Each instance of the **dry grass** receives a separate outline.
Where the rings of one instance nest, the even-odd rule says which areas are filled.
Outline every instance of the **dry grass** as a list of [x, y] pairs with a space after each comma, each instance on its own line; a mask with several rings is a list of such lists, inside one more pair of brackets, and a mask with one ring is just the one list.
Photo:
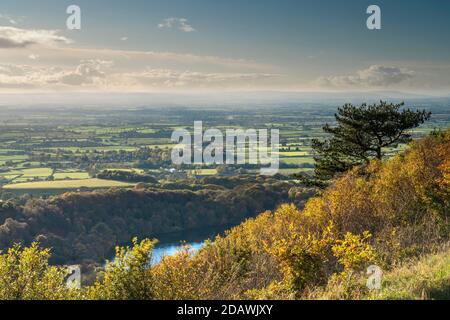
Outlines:
[[446, 245], [446, 249], [439, 253], [427, 255], [409, 262], [388, 272], [383, 275], [381, 291], [369, 291], [365, 285], [367, 278], [362, 274], [354, 279], [350, 282], [337, 282], [331, 283], [325, 288], [316, 288], [303, 294], [304, 299], [360, 300], [450, 300], [450, 250]]
[[135, 184], [115, 181], [110, 180], [94, 179], [83, 179], [81, 180], [73, 180], [51, 181], [34, 182], [24, 183], [20, 183], [7, 185], [3, 187], [4, 189], [15, 190], [31, 190], [54, 189], [76, 189], [85, 187], [88, 188], [97, 188], [120, 187], [130, 187]]
[[450, 300], [450, 248], [440, 253], [426, 256], [414, 262], [409, 263], [386, 274], [383, 281], [383, 287], [380, 293], [372, 294], [369, 298], [376, 299], [406, 299], [410, 300], [425, 299], [429, 299]]

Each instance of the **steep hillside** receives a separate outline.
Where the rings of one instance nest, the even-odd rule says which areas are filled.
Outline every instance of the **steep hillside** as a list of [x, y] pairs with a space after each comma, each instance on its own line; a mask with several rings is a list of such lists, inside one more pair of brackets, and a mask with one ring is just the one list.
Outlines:
[[391, 160], [383, 162], [376, 161], [363, 168], [357, 168], [345, 174], [319, 196], [308, 201], [304, 210], [300, 211], [293, 205], [285, 205], [273, 212], [266, 212], [229, 231], [225, 237], [220, 237], [197, 254], [192, 256], [187, 252], [166, 259], [153, 270], [157, 296], [162, 299], [201, 298], [207, 299], [248, 298], [270, 298], [275, 299], [308, 298], [327, 288], [338, 286], [344, 290], [335, 298], [360, 298], [369, 294], [368, 289], [360, 281], [369, 265], [376, 264], [386, 272], [410, 259], [438, 250], [449, 240], [450, 232], [450, 132], [433, 135], [413, 144], [407, 151]]
[[[302, 211], [293, 204], [284, 204], [274, 211], [268, 211], [248, 220], [215, 239], [198, 252], [193, 252], [187, 247], [174, 256], [166, 257], [158, 265], [150, 267], [148, 263], [154, 244], [152, 240], [134, 241], [131, 248], [117, 248], [115, 261], [108, 264], [94, 285], [78, 290], [67, 289], [64, 279], [65, 270], [48, 266], [49, 250], [41, 250], [36, 244], [28, 248], [15, 247], [0, 255], [0, 298], [33, 299], [67, 299], [75, 297], [89, 299], [420, 299], [447, 299], [449, 295], [450, 187], [450, 132], [434, 134], [414, 144], [404, 153], [388, 161], [376, 161], [365, 167], [355, 168], [338, 179], [320, 195], [309, 200]], [[372, 291], [366, 286], [367, 268], [376, 264], [383, 272], [381, 291]], [[253, 193], [252, 200], [259, 202], [270, 193], [268, 185], [261, 192]], [[70, 196], [63, 202], [76, 208], [70, 200], [75, 196]], [[8, 232], [3, 225], [2, 232]]]

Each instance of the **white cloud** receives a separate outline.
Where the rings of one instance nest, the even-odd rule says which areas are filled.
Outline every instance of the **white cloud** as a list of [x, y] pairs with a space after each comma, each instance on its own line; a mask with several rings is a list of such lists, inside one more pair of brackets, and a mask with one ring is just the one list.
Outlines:
[[49, 81], [49, 83], [58, 83], [67, 85], [72, 86], [80, 86], [88, 84], [99, 84], [98, 82], [106, 77], [105, 69], [109, 68], [114, 64], [110, 61], [96, 60], [89, 60], [87, 61], [81, 61], [80, 65], [78, 65], [74, 71], [64, 72], [59, 73], [53, 81]]
[[38, 69], [28, 65], [20, 65], [4, 64], [0, 64], [0, 88], [27, 88], [34, 87], [39, 78], [41, 77]]
[[255, 82], [279, 76], [275, 74], [259, 73], [212, 73], [193, 71], [181, 71], [166, 69], [151, 69], [149, 68], [143, 72], [127, 73], [120, 76], [124, 78], [132, 80], [136, 84], [160, 88], [185, 87], [200, 87], [202, 88], [218, 86], [231, 86], [236, 87], [249, 85], [251, 82]]
[[360, 70], [355, 73], [350, 75], [336, 76], [321, 77], [316, 81], [319, 85], [327, 87], [386, 87], [399, 84], [415, 76], [414, 72], [405, 68], [401, 68], [392, 66], [372, 65], [366, 69]]
[[[275, 66], [260, 63], [251, 60], [231, 58], [216, 56], [199, 55], [186, 53], [155, 51], [122, 50], [108, 49], [82, 48], [76, 48], [65, 46], [54, 48], [38, 48], [38, 50], [33, 49], [33, 53], [39, 55], [41, 60], [45, 60], [51, 64], [68, 65], [73, 66], [82, 60], [98, 59], [114, 61], [117, 67], [131, 71], [140, 71], [147, 66], [160, 69], [197, 70], [206, 72], [234, 72], [251, 73], [256, 72], [261, 73], [276, 73], [279, 71]], [[20, 48], [15, 50], [0, 50], [0, 61], [13, 61], [17, 63], [25, 63], [19, 59], [21, 52]]]
[[114, 65], [111, 61], [95, 60], [81, 61], [79, 65], [72, 69], [68, 68], [66, 69], [59, 67], [40, 67], [24, 65], [0, 64], [0, 87], [7, 88], [38, 88], [45, 89], [51, 85], [59, 86], [63, 85], [69, 87], [74, 86], [78, 87], [88, 85], [101, 86], [105, 81], [107, 75], [106, 71]]
[[26, 65], [0, 64], [0, 88], [29, 88], [49, 90], [66, 88], [70, 90], [83, 88], [96, 90], [103, 89], [139, 90], [177, 88], [210, 88], [221, 87], [234, 88], [247, 87], [278, 76], [274, 74], [258, 73], [232, 73], [220, 72], [212, 73], [196, 71], [180, 71], [168, 69], [154, 69], [148, 68], [144, 71], [134, 72], [125, 72], [115, 69], [113, 61], [95, 60], [83, 60], [75, 67], [70, 68], [54, 67], [41, 67]]
[[71, 43], [71, 40], [63, 36], [59, 35], [57, 30], [28, 30], [14, 27], [10, 27], [0, 26], [0, 48], [24, 48], [33, 45], [54, 46], [60, 44], [66, 44]]
[[23, 19], [23, 17], [18, 17], [7, 14], [1, 14], [0, 12], [0, 20], [2, 20], [6, 21], [10, 24], [14, 25], [18, 25]]
[[158, 23], [158, 28], [163, 29], [167, 29], [176, 28], [181, 31], [186, 32], [192, 32], [196, 31], [190, 24], [186, 18], [181, 18], [172, 17], [164, 19], [159, 25]]
[[[278, 77], [278, 69], [272, 66], [247, 60], [213, 56], [206, 56], [184, 53], [109, 49], [105, 48], [85, 48], [57, 45], [72, 42], [56, 30], [27, 30], [19, 28], [0, 26], [0, 92], [49, 91], [69, 92], [78, 91], [118, 91], [122, 92], [174, 88], [190, 89], [195, 88], [207, 89], [212, 88], [256, 88], [261, 84], [269, 86], [274, 77]], [[186, 32], [190, 32], [186, 20], [181, 19], [176, 22], [181, 24], [175, 26], [173, 21], [168, 23], [177, 28], [184, 27]], [[127, 35], [117, 39], [127, 41]]]

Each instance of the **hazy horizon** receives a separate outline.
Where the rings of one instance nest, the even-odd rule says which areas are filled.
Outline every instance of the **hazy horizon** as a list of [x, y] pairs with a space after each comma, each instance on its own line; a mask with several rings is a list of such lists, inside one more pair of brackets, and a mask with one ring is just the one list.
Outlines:
[[242, 92], [233, 91], [229, 92], [189, 93], [185, 92], [166, 93], [76, 93], [64, 94], [42, 93], [0, 94], [0, 107], [64, 106], [69, 107], [87, 107], [91, 106], [106, 107], [112, 106], [119, 107], [125, 107], [158, 106], [163, 107], [178, 106], [189, 106], [193, 105], [214, 107], [215, 106], [269, 104], [330, 104], [374, 102], [385, 100], [396, 102], [404, 101], [412, 103], [416, 102], [435, 101], [447, 103], [450, 101], [450, 95], [434, 95], [414, 94], [397, 91], [340, 92], [300, 92], [264, 91]]

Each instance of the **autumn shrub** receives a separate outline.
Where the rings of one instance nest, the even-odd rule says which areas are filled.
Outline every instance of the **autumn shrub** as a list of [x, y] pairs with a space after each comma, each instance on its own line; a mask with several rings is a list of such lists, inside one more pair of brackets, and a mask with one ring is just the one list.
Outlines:
[[87, 289], [86, 297], [89, 299], [104, 300], [149, 300], [155, 297], [153, 281], [150, 264], [153, 248], [156, 242], [148, 239], [139, 242], [135, 237], [132, 247], [117, 247], [116, 250], [115, 260], [107, 263], [102, 279], [98, 279], [95, 284]]
[[[369, 165], [353, 169], [337, 180], [319, 196], [309, 200], [302, 213], [289, 206], [283, 206], [274, 213], [270, 227], [265, 229], [260, 235], [272, 234], [273, 242], [264, 237], [264, 242], [277, 263], [284, 280], [275, 279], [270, 285], [263, 289], [250, 290], [248, 294], [252, 297], [272, 297], [276, 291], [286, 299], [286, 289], [298, 296], [306, 297], [311, 288], [325, 279], [328, 287], [332, 286], [340, 288], [332, 298], [353, 298], [367, 295], [367, 289], [364, 282], [359, 280], [365, 269], [372, 263], [376, 263], [384, 268], [388, 269], [406, 260], [437, 250], [449, 239], [450, 161], [450, 131], [443, 133], [434, 134], [420, 141], [413, 143], [408, 150], [388, 161], [372, 161]], [[287, 220], [282, 228], [277, 224], [277, 217], [295, 217]], [[320, 235], [320, 230], [324, 230], [331, 225], [332, 229], [327, 236]], [[320, 238], [322, 245], [318, 251], [316, 244]]]
[[167, 256], [163, 258], [161, 262], [152, 269], [152, 275], [154, 280], [155, 298], [159, 300], [186, 300], [203, 299], [207, 297], [209, 292], [209, 284], [205, 281], [207, 278], [202, 268], [202, 264], [199, 258], [194, 259], [192, 249], [188, 246], [183, 246], [178, 253], [172, 256]]
[[332, 248], [334, 255], [342, 265], [344, 269], [344, 272], [353, 271], [360, 271], [367, 267], [371, 263], [375, 263], [377, 259], [377, 255], [373, 247], [369, 243], [369, 241], [372, 236], [369, 232], [365, 231], [362, 235], [356, 235], [349, 233], [346, 234], [343, 240], [337, 240], [336, 243]]
[[75, 299], [79, 297], [80, 292], [76, 289], [69, 289], [66, 285], [66, 278], [68, 275], [68, 270], [64, 268], [49, 265], [48, 260], [51, 254], [50, 250], [41, 248], [35, 242], [29, 247], [24, 248], [17, 244], [4, 253], [0, 253], [0, 300], [54, 300]]
[[319, 284], [323, 278], [323, 274], [322, 269], [323, 261], [321, 257], [320, 249], [317, 245], [317, 241], [310, 236], [294, 235], [291, 241], [284, 239], [275, 242], [270, 250], [270, 252], [280, 264], [280, 268], [284, 275], [284, 279], [287, 285], [287, 288], [293, 292], [298, 292], [302, 290], [308, 285]]
[[[339, 235], [343, 236], [348, 232], [355, 234], [362, 234], [365, 230], [374, 235], [373, 241], [385, 257], [396, 255], [403, 257], [409, 252], [416, 255], [426, 252], [427, 248], [446, 240], [449, 235], [449, 184], [448, 163], [450, 156], [450, 132], [432, 135], [420, 141], [416, 142], [406, 151], [390, 160], [384, 162], [374, 161], [364, 168], [355, 168], [339, 179], [319, 197], [313, 198], [308, 202], [304, 211], [305, 215], [311, 217], [311, 224], [321, 227], [332, 221]], [[402, 252], [392, 252], [395, 248]]]

